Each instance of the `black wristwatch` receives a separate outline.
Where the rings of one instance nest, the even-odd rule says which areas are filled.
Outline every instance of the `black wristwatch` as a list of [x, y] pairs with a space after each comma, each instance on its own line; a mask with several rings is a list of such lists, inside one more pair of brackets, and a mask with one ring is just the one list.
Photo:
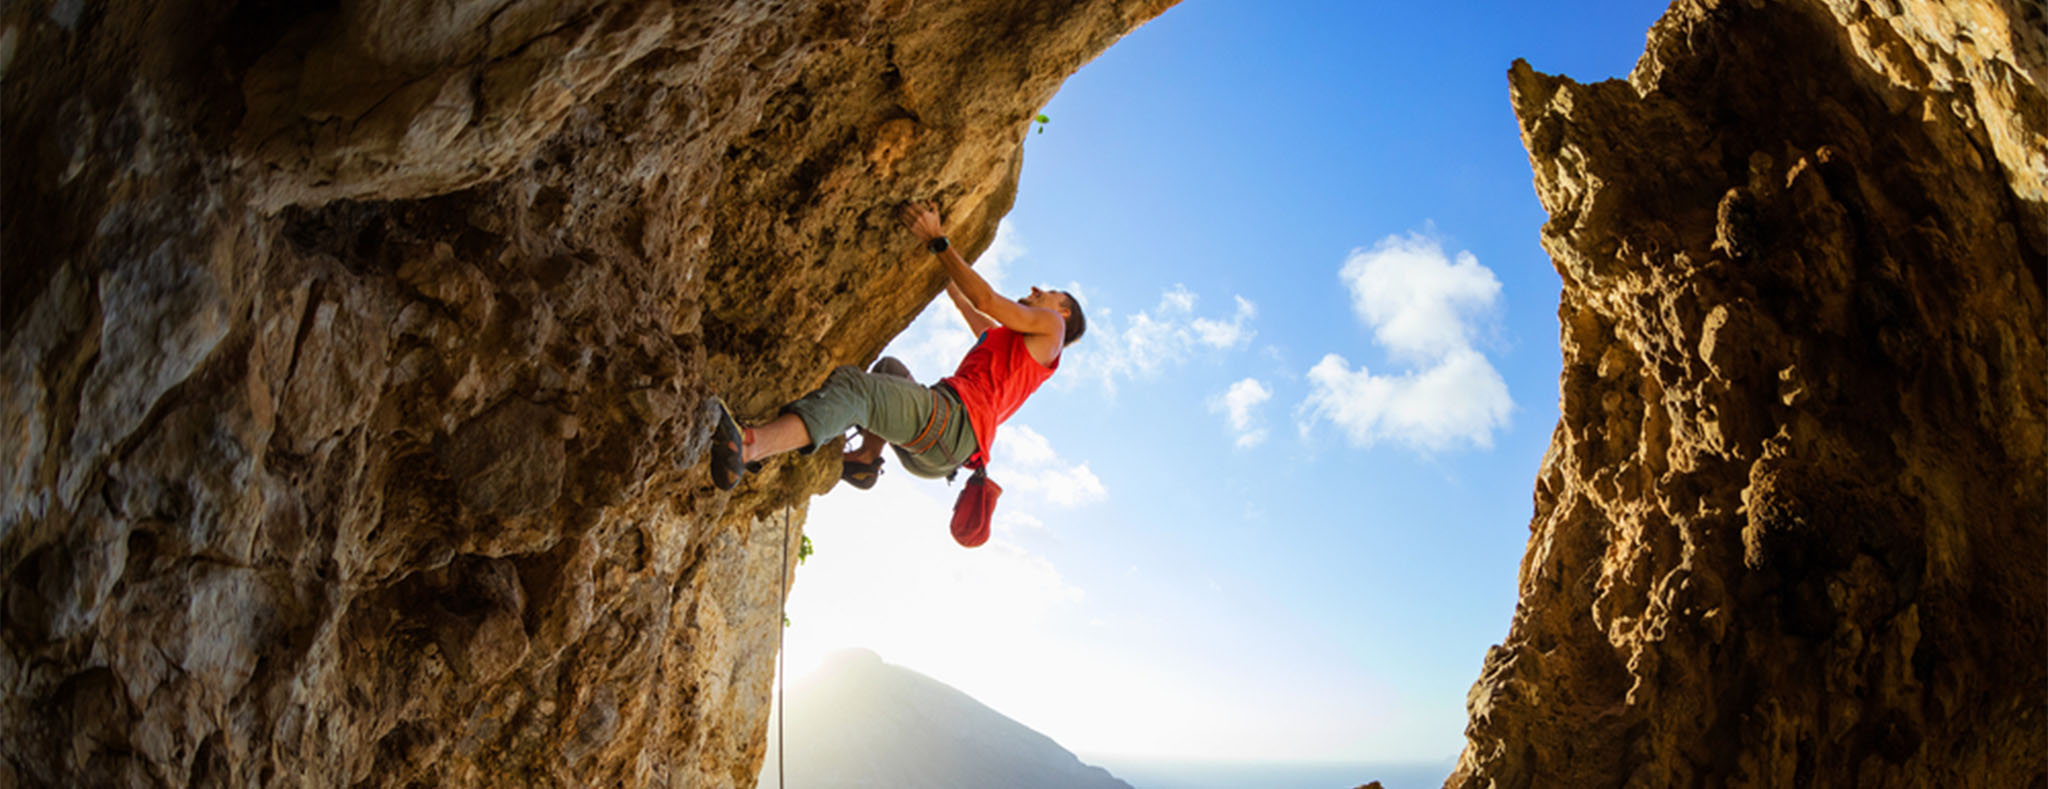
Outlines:
[[933, 254], [943, 254], [950, 246], [950, 242], [944, 235], [930, 240], [927, 244], [928, 250]]

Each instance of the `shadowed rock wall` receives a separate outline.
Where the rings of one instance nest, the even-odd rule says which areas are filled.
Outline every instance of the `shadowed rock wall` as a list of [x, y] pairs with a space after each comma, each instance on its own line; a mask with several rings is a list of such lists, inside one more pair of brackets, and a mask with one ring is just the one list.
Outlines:
[[1468, 744], [1450, 786], [2048, 786], [2048, 366], [2044, 288], [2048, 275], [2048, 27], [2041, 3], [2018, 0], [1920, 2], [1680, 0], [1656, 26], [1630, 80], [1583, 85], [1516, 64], [1509, 77], [1539, 195], [1551, 217], [1541, 237], [1563, 279], [1561, 420], [1537, 481], [1532, 532], [1512, 627], [1469, 694]]
[[775, 462], [729, 496], [712, 490], [701, 468], [710, 391], [756, 418], [819, 382], [834, 365], [867, 360], [937, 292], [941, 274], [891, 213], [906, 198], [937, 198], [966, 248], [984, 248], [1012, 199], [1028, 120], [1064, 77], [1171, 0], [919, 3], [902, 0], [755, 2], [62, 2], [13, 2], [0, 11], [0, 98], [5, 109], [0, 229], [0, 785], [751, 785], [762, 754], [786, 540], [798, 539], [806, 499], [835, 478], [831, 454]]

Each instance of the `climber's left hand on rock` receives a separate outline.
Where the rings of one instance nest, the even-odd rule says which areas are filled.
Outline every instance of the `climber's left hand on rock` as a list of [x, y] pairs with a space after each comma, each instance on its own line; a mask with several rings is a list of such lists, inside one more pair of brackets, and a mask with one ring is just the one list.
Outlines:
[[928, 242], [945, 235], [943, 225], [935, 206], [928, 202], [911, 202], [903, 205], [899, 211], [899, 215], [905, 226], [923, 240]]

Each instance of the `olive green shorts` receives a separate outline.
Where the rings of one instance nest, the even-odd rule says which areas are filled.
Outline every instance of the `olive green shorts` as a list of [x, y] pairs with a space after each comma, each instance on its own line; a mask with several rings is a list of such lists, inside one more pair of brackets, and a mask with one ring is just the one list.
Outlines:
[[866, 372], [849, 365], [835, 369], [820, 388], [781, 409], [786, 413], [794, 413], [802, 420], [811, 439], [810, 451], [857, 425], [889, 442], [903, 466], [913, 474], [930, 479], [949, 475], [979, 448], [971, 424], [956, 392], [942, 383], [928, 387], [916, 383], [898, 361], [886, 357], [875, 366], [901, 373]]

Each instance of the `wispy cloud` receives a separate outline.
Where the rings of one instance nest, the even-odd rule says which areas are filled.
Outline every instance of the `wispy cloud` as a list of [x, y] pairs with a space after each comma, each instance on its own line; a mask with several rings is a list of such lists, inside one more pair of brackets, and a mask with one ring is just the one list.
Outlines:
[[[1163, 292], [1157, 306], [1130, 316], [1118, 327], [1117, 316], [1105, 306], [1099, 317], [1090, 312], [1090, 332], [1070, 352], [1075, 358], [1069, 364], [1081, 371], [1080, 377], [1099, 381], [1106, 392], [1115, 393], [1119, 381], [1155, 376], [1171, 366], [1185, 362], [1202, 350], [1217, 351], [1244, 348], [1257, 334], [1252, 324], [1257, 316], [1256, 304], [1241, 296], [1234, 296], [1234, 309], [1227, 317], [1197, 315], [1199, 296], [1180, 283]], [[1084, 297], [1084, 308], [1090, 307]]]
[[1210, 403], [1210, 411], [1225, 413], [1227, 424], [1235, 436], [1236, 447], [1247, 448], [1261, 444], [1268, 437], [1268, 432], [1262, 425], [1256, 409], [1272, 397], [1273, 392], [1255, 378], [1245, 378], [1233, 384], [1222, 394], [1212, 399]]
[[1249, 324], [1256, 315], [1256, 306], [1242, 296], [1235, 296], [1236, 311], [1228, 322], [1203, 318], [1195, 318], [1190, 325], [1200, 343], [1219, 349], [1240, 348], [1248, 342], [1252, 334]]
[[1305, 437], [1325, 422], [1338, 428], [1354, 446], [1368, 446], [1385, 439], [1433, 452], [1461, 444], [1490, 448], [1493, 429], [1505, 426], [1513, 405], [1504, 381], [1486, 357], [1473, 347], [1480, 321], [1493, 313], [1501, 287], [1494, 274], [1467, 251], [1448, 257], [1437, 239], [1419, 233], [1388, 237], [1371, 248], [1353, 251], [1338, 275], [1351, 292], [1354, 310], [1390, 358], [1411, 365], [1406, 371], [1377, 375], [1361, 365], [1355, 371], [1343, 356], [1330, 352], [1307, 373], [1312, 392], [1297, 409], [1298, 426]]
[[[1035, 497], [1062, 507], [1077, 507], [1105, 500], [1109, 491], [1086, 463], [1072, 464], [1060, 458], [1048, 439], [1027, 425], [1012, 423], [1002, 427], [994, 444], [1000, 455], [1000, 474], [992, 474], [1007, 490]], [[992, 469], [998, 459], [991, 453]]]

